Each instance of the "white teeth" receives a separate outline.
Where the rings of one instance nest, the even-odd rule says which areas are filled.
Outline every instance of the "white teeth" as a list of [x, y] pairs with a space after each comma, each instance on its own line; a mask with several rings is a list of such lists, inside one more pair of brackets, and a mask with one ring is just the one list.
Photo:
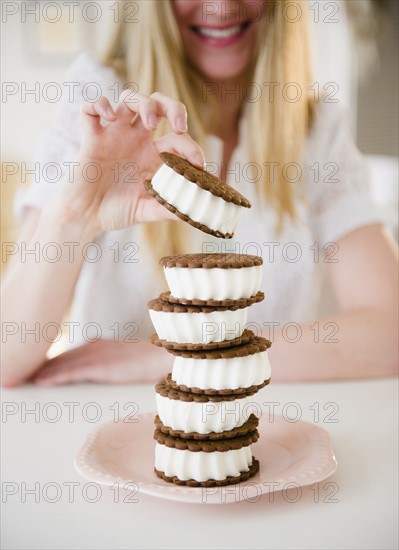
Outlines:
[[242, 29], [242, 25], [237, 25], [237, 26], [226, 28], [228, 29], [213, 29], [206, 27], [198, 27], [197, 30], [201, 35], [219, 39], [227, 38], [234, 35], [239, 33]]

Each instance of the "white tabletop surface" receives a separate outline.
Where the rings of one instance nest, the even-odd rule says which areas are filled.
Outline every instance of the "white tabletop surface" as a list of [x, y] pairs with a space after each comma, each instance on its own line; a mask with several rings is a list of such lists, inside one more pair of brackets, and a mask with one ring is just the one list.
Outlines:
[[[297, 403], [303, 420], [316, 422], [330, 433], [339, 468], [328, 481], [320, 483], [318, 503], [314, 490], [304, 487], [298, 502], [289, 502], [282, 492], [274, 494], [274, 502], [265, 494], [259, 501], [222, 505], [201, 505], [177, 503], [138, 494], [136, 503], [114, 502], [115, 494], [104, 485], [98, 502], [86, 502], [85, 497], [85, 480], [74, 470], [73, 459], [89, 432], [101, 423], [114, 418], [117, 402], [122, 416], [126, 414], [122, 407], [129, 402], [136, 402], [142, 414], [155, 410], [154, 390], [150, 385], [130, 386], [79, 385], [49, 389], [28, 386], [3, 391], [2, 424], [2, 549], [117, 549], [140, 548], [227, 548], [314, 549], [393, 549], [398, 547], [397, 531], [398, 503], [397, 380], [386, 380], [305, 384], [273, 384], [257, 394], [258, 402], [279, 402], [275, 409], [276, 414], [296, 412], [283, 407], [290, 402]], [[57, 412], [62, 416], [57, 422], [51, 422]], [[25, 413], [36, 408], [37, 416]], [[69, 502], [74, 482], [74, 497]], [[37, 495], [26, 492], [36, 488]], [[97, 413], [101, 418], [91, 423]], [[57, 492], [57, 501], [51, 503]]]

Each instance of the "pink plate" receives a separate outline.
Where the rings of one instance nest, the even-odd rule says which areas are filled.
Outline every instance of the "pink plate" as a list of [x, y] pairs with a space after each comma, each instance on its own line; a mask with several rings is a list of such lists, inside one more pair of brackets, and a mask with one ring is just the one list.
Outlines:
[[302, 421], [292, 423], [279, 416], [274, 416], [274, 422], [260, 421], [260, 439], [253, 447], [253, 454], [260, 462], [260, 470], [257, 475], [245, 482], [231, 486], [216, 488], [192, 488], [184, 486], [177, 486], [158, 478], [154, 472], [154, 452], [155, 442], [153, 438], [154, 425], [153, 423], [154, 413], [136, 416], [137, 422], [108, 422], [89, 435], [84, 445], [75, 458], [75, 467], [82, 476], [91, 481], [110, 486], [116, 483], [129, 489], [134, 484], [139, 493], [181, 502], [219, 504], [253, 499], [259, 495], [291, 487], [308, 485], [324, 480], [335, 472], [337, 464], [328, 433], [318, 426]]

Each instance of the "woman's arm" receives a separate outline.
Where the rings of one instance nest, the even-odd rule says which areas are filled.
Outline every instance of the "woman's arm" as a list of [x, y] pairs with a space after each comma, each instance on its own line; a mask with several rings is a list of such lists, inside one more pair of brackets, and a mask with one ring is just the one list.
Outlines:
[[[292, 344], [283, 338], [282, 331], [275, 331], [274, 341], [270, 354], [274, 380], [310, 380], [345, 379], [367, 377], [390, 376], [397, 374], [398, 360], [398, 281], [397, 246], [393, 239], [384, 228], [378, 225], [372, 225], [355, 230], [338, 241], [339, 249], [338, 262], [329, 264], [330, 274], [341, 311], [338, 315], [302, 326], [302, 335], [298, 342]], [[318, 342], [315, 341], [317, 328], [319, 332]]]
[[72, 262], [65, 247], [59, 261], [49, 262], [40, 256], [38, 262], [35, 254], [27, 254], [25, 259], [14, 257], [2, 286], [2, 323], [3, 327], [2, 350], [1, 381], [3, 386], [12, 386], [18, 384], [32, 374], [44, 361], [46, 352], [57, 335], [55, 328], [46, 331], [46, 324], [51, 323], [60, 326], [71, 299], [83, 260], [82, 249], [85, 243], [91, 242], [94, 236], [86, 227], [78, 222], [68, 222], [62, 219], [62, 214], [56, 206], [51, 203], [41, 211], [32, 208], [27, 214], [19, 243], [26, 243], [27, 250], [37, 249], [42, 251], [47, 243], [54, 242], [62, 247], [62, 243], [78, 243], [73, 252]]
[[86, 343], [76, 348], [67, 351], [47, 361], [44, 367], [39, 370], [32, 381], [40, 385], [48, 386], [84, 382], [92, 382], [113, 384], [130, 383], [142, 383], [157, 382], [164, 378], [171, 369], [174, 357], [163, 349], [153, 345], [148, 341], [140, 341], [136, 343], [115, 342], [107, 340], [100, 340], [96, 342]]
[[[199, 166], [203, 166], [204, 158], [201, 149], [188, 135], [185, 106], [157, 92], [149, 97], [137, 93], [131, 101], [129, 91], [122, 94], [114, 113], [106, 97], [95, 103], [85, 103], [82, 109], [83, 139], [75, 169], [76, 176], [72, 182], [64, 181], [59, 191], [39, 215], [31, 212], [23, 232], [29, 249], [36, 246], [41, 252], [48, 243], [54, 242], [64, 251], [60, 259], [52, 262], [42, 257], [37, 261], [34, 254], [28, 254], [26, 260], [14, 258], [2, 287], [2, 324], [3, 328], [1, 376], [2, 385], [11, 386], [22, 382], [31, 376], [45, 361], [46, 353], [57, 333], [55, 327], [60, 324], [70, 302], [83, 261], [83, 247], [102, 231], [124, 228], [139, 222], [175, 218], [169, 212], [146, 193], [143, 183], [161, 164], [159, 151], [174, 151]], [[162, 117], [167, 119], [174, 133], [153, 141], [153, 133]], [[138, 183], [125, 183], [124, 176], [133, 159], [136, 163]], [[95, 164], [98, 168], [99, 177], [96, 182], [85, 177], [86, 169]], [[115, 181], [115, 162], [119, 167], [119, 181]], [[69, 254], [70, 248], [63, 243], [74, 244], [71, 261]], [[105, 126], [100, 123], [101, 118], [109, 122]]]

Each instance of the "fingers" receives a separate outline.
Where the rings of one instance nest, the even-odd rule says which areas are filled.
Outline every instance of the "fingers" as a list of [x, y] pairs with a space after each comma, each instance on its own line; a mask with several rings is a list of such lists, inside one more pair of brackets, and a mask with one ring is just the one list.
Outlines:
[[152, 197], [148, 196], [140, 199], [137, 204], [134, 214], [134, 220], [131, 220], [129, 224], [135, 223], [152, 222], [160, 221], [165, 220], [172, 220], [177, 221], [180, 219], [163, 205], [159, 203]]
[[187, 134], [179, 136], [172, 134], [170, 134], [155, 141], [153, 141], [159, 152], [167, 151], [182, 156], [199, 168], [204, 168], [205, 160], [204, 154], [200, 146]]
[[91, 132], [96, 133], [102, 129], [101, 122], [101, 118], [102, 118], [110, 122], [115, 121], [117, 117], [108, 99], [103, 96], [96, 103], [87, 102], [83, 103], [81, 107], [82, 122], [85, 129]]
[[106, 378], [104, 375], [105, 366], [99, 358], [95, 365], [88, 358], [80, 357], [64, 357], [58, 356], [62, 359], [52, 365], [52, 360], [33, 377], [32, 382], [37, 385], [42, 386], [52, 386], [69, 384], [83, 382], [99, 382]]
[[150, 97], [131, 90], [125, 90], [120, 96], [115, 113], [109, 101], [106, 97], [102, 97], [96, 103], [85, 102], [81, 108], [83, 126], [88, 132], [97, 133], [102, 130], [101, 117], [109, 122], [117, 120], [136, 127], [142, 126], [147, 130], [152, 132], [157, 129], [160, 118], [166, 118], [175, 134], [182, 134], [186, 133], [188, 129], [187, 122], [187, 112], [183, 103], [158, 92], [153, 93]]
[[[150, 97], [130, 90], [125, 90], [120, 96], [115, 112], [107, 98], [103, 96], [99, 101], [93, 103], [89, 102], [83, 103], [81, 108], [82, 120], [85, 129], [90, 132], [97, 133], [102, 129], [101, 122], [101, 117], [111, 123], [117, 119], [128, 124], [141, 125], [148, 131], [153, 131], [157, 129], [159, 120], [162, 116], [167, 119], [173, 131], [177, 134], [182, 134], [186, 133], [188, 129], [187, 122], [187, 112], [183, 103], [158, 92], [153, 93]], [[132, 117], [132, 113], [137, 116]]]
[[43, 386], [49, 386], [66, 384], [85, 381], [90, 379], [90, 376], [93, 370], [93, 362], [91, 359], [91, 355], [99, 344], [96, 342], [83, 345], [66, 351], [48, 360], [45, 365], [35, 375], [32, 380], [33, 383]]
[[[204, 168], [205, 160], [203, 152], [199, 145], [187, 134], [181, 135], [169, 134], [153, 142], [159, 153], [160, 152], [168, 151], [184, 157], [190, 162], [200, 168]], [[174, 213], [168, 210], [168, 206], [159, 204], [156, 200], [148, 196], [139, 198], [134, 208], [129, 209], [130, 216], [129, 219], [129, 225], [135, 223], [148, 222], [164, 220], [178, 220]], [[129, 204], [127, 199], [126, 204]]]
[[[128, 90], [125, 90], [120, 97], [116, 111], [118, 115], [124, 117], [127, 122], [132, 123], [131, 113], [138, 115], [143, 126], [149, 131], [153, 131], [157, 128], [160, 117], [165, 117], [168, 121], [173, 131], [177, 134], [182, 134], [187, 132], [187, 112], [184, 104], [157, 92], [149, 96]], [[134, 124], [138, 124], [138, 118], [134, 118]]]
[[158, 109], [158, 113], [167, 118], [173, 130], [178, 134], [187, 132], [188, 129], [187, 124], [187, 111], [185, 106], [182, 102], [174, 100], [159, 92], [151, 93], [151, 98], [156, 101]]
[[132, 124], [132, 113], [139, 116], [133, 118], [135, 126], [137, 126], [139, 121], [148, 131], [153, 131], [157, 128], [158, 124], [157, 107], [155, 101], [149, 97], [126, 89], [120, 96], [116, 111], [119, 117], [127, 123]]
[[80, 362], [76, 362], [76, 364], [72, 363], [68, 365], [47, 366], [40, 370], [36, 376], [32, 380], [33, 383], [41, 386], [50, 386], [67, 384], [85, 380], [85, 366]]

